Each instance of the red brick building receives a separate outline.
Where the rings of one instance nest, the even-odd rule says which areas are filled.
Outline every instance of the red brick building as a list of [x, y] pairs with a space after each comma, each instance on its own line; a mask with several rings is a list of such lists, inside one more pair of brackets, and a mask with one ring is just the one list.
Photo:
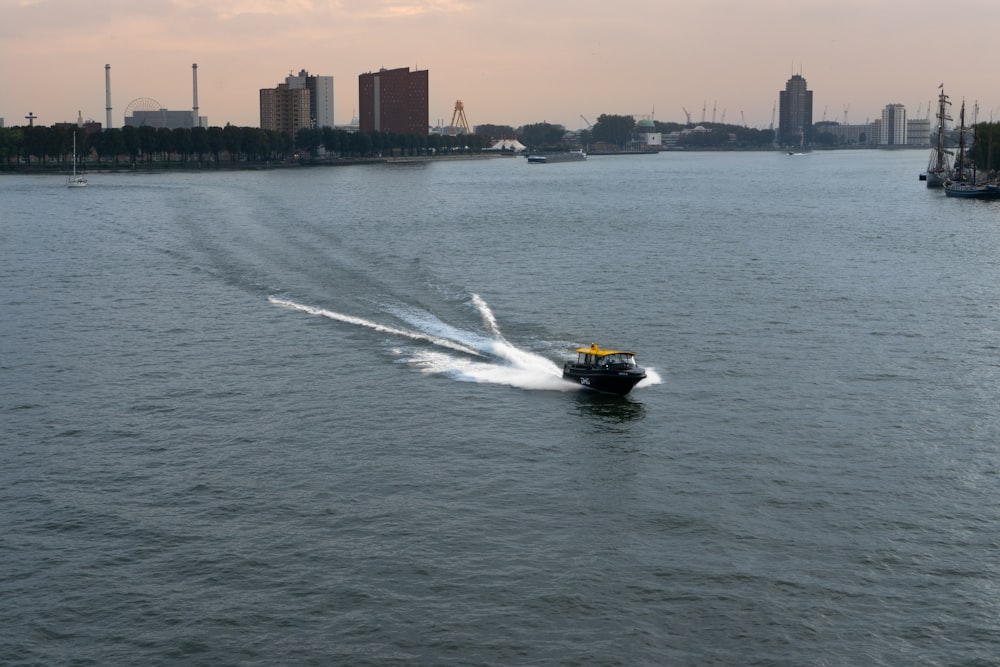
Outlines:
[[359, 75], [359, 130], [363, 132], [370, 131], [381, 131], [402, 134], [415, 134], [427, 136], [429, 127], [428, 92], [428, 70], [418, 70], [410, 72], [408, 67], [389, 70], [384, 69]]

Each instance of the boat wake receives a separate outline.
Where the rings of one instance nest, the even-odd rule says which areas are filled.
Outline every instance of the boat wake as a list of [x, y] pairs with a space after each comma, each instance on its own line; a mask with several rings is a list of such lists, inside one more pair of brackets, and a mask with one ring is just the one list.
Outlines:
[[[401, 339], [423, 344], [392, 346], [391, 351], [401, 363], [409, 364], [426, 374], [446, 376], [461, 381], [504, 385], [526, 389], [571, 392], [583, 391], [579, 384], [563, 380], [561, 366], [542, 355], [517, 347], [505, 339], [494, 315], [480, 295], [472, 294], [469, 303], [481, 317], [484, 331], [475, 331], [451, 325], [422, 309], [405, 306], [384, 306], [382, 310], [404, 324], [392, 326], [367, 319], [272, 296], [268, 300], [273, 305], [369, 329]], [[637, 387], [660, 383], [660, 375], [647, 367], [647, 376]]]

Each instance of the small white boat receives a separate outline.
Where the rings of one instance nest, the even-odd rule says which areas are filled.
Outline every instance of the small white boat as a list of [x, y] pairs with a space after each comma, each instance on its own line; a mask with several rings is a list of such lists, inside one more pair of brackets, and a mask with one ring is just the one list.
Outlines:
[[73, 138], [73, 156], [72, 160], [73, 164], [72, 169], [72, 175], [68, 176], [66, 184], [68, 188], [78, 188], [87, 186], [87, 179], [81, 175], [77, 175], [76, 170], [77, 157], [76, 148], [76, 133], [74, 129]]

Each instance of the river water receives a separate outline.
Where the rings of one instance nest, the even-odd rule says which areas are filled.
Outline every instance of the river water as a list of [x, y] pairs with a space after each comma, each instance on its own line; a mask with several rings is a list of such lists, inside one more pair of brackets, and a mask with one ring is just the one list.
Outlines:
[[[1000, 654], [1000, 204], [949, 199], [917, 182], [923, 151], [818, 153], [702, 153], [590, 158], [587, 162], [538, 165], [506, 159], [234, 173], [92, 174], [86, 189], [67, 190], [56, 176], [3, 176], [0, 190], [0, 663], [11, 665], [664, 665], [987, 665]], [[592, 344], [634, 350], [650, 377], [623, 400], [587, 393], [560, 380], [560, 367], [575, 347]]]

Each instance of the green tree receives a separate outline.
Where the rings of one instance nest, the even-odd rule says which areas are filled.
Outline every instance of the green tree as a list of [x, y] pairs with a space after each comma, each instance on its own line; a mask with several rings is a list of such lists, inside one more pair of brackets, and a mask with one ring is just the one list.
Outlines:
[[515, 137], [515, 129], [508, 125], [481, 124], [474, 127], [474, 134], [487, 140], [491, 141], [495, 141], [506, 138], [509, 139]]
[[312, 158], [317, 157], [319, 149], [323, 142], [322, 130], [318, 128], [301, 128], [295, 134], [295, 147], [301, 152], [308, 152]]
[[144, 161], [148, 162], [152, 160], [153, 155], [157, 149], [157, 142], [156, 138], [157, 132], [157, 128], [148, 125], [144, 125], [138, 128], [139, 148], [139, 152]]
[[172, 130], [173, 140], [173, 148], [180, 156], [181, 162], [186, 163], [190, 158], [193, 149], [192, 134], [194, 128], [177, 128]]
[[24, 141], [24, 133], [22, 128], [0, 128], [0, 155], [5, 161], [9, 165], [21, 155], [23, 151]]
[[103, 160], [109, 158], [113, 159], [114, 163], [118, 164], [121, 155], [125, 154], [127, 150], [126, 144], [122, 128], [110, 128], [100, 133], [95, 147], [98, 153], [99, 158]]
[[635, 128], [635, 119], [631, 116], [601, 114], [591, 129], [592, 139], [596, 142], [607, 142], [623, 148], [632, 140]]
[[524, 125], [518, 129], [517, 133], [523, 143], [536, 150], [551, 149], [562, 147], [564, 145], [563, 138], [565, 134], [565, 128], [561, 125], [551, 124], [546, 122]]
[[166, 128], [157, 128], [154, 141], [155, 151], [161, 158], [165, 162], [170, 162], [172, 153], [176, 152], [176, 143], [173, 130]]
[[974, 133], [974, 139], [972, 149], [972, 153], [977, 169], [987, 172], [994, 172], [1000, 169], [1000, 122], [983, 122], [975, 125], [973, 129]]
[[336, 129], [328, 126], [324, 126], [321, 131], [322, 135], [322, 142], [323, 146], [328, 153], [337, 154], [341, 151], [341, 137], [342, 131]]
[[203, 127], [196, 127], [191, 129], [190, 133], [191, 149], [192, 154], [196, 156], [199, 163], [204, 159], [204, 155], [209, 151], [208, 134], [207, 128]]
[[228, 124], [222, 129], [223, 146], [230, 156], [230, 161], [237, 161], [243, 151], [243, 131], [240, 127]]
[[218, 163], [220, 159], [220, 154], [225, 145], [223, 134], [223, 129], [217, 126], [213, 126], [206, 129], [207, 137], [207, 146], [208, 152], [212, 155], [215, 162]]

